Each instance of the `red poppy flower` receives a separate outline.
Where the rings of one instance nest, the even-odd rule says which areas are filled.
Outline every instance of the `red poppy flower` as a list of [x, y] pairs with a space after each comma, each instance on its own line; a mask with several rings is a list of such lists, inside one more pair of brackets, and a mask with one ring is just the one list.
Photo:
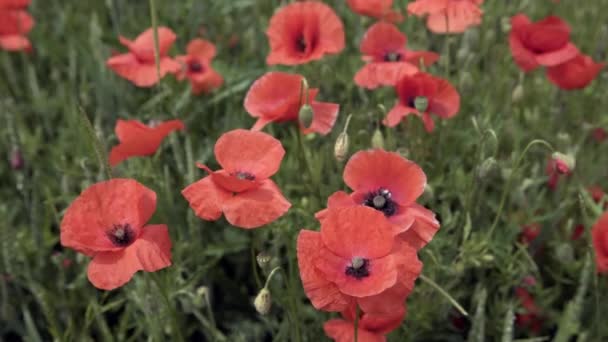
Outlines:
[[203, 164], [198, 166], [207, 171], [210, 175], [186, 187], [181, 193], [199, 218], [212, 221], [219, 219], [223, 213], [229, 223], [235, 226], [248, 229], [262, 226], [275, 220], [287, 212], [291, 205], [283, 196], [275, 183], [269, 178], [279, 170], [280, 164], [285, 152], [280, 142], [268, 134], [260, 132], [237, 129], [224, 134], [218, 139], [214, 150], [217, 161], [223, 169], [216, 171], [212, 171]]
[[0, 9], [21, 9], [29, 6], [31, 0], [0, 0]]
[[223, 77], [215, 71], [211, 66], [211, 62], [216, 53], [216, 48], [211, 42], [201, 39], [194, 39], [187, 45], [187, 55], [177, 56], [175, 59], [183, 64], [181, 72], [177, 74], [177, 79], [182, 80], [187, 77], [191, 84], [193, 94], [207, 93], [219, 87], [223, 84]]
[[399, 22], [403, 21], [403, 16], [397, 11], [391, 9], [393, 5], [393, 0], [347, 0], [347, 3], [351, 10], [356, 13], [361, 15], [384, 20], [391, 22]]
[[[435, 125], [431, 115], [432, 114], [436, 115], [443, 119], [448, 119], [454, 116], [458, 113], [460, 105], [460, 96], [456, 89], [446, 80], [425, 73], [420, 72], [413, 75], [404, 75], [397, 83], [395, 88], [398, 98], [398, 102], [391, 110], [383, 122], [386, 126], [393, 127], [399, 124], [402, 118], [410, 114], [415, 114], [422, 117], [427, 132], [433, 132]], [[426, 108], [423, 112], [415, 108], [417, 99], [426, 101]]]
[[28, 5], [28, 2], [24, 1], [4, 1], [0, 3], [0, 48], [9, 51], [25, 51], [30, 52], [32, 48], [31, 44], [26, 35], [30, 32], [34, 25], [34, 19], [22, 8]]
[[546, 172], [547, 176], [549, 177], [548, 182], [548, 186], [551, 190], [555, 190], [557, 186], [559, 180], [561, 175], [567, 176], [571, 175], [572, 171], [572, 166], [568, 164], [566, 160], [562, 159], [555, 155], [554, 155], [547, 161]]
[[394, 86], [403, 75], [418, 73], [420, 63], [429, 66], [439, 59], [439, 55], [435, 53], [426, 51], [411, 51], [406, 49], [407, 38], [406, 35], [400, 32], [397, 27], [392, 24], [384, 22], [378, 22], [371, 27], [365, 34], [361, 43], [360, 49], [364, 56], [362, 59], [368, 62], [355, 76], [355, 83], [360, 86], [372, 89], [382, 85]]
[[574, 227], [574, 228], [571, 235], [571, 240], [575, 241], [581, 238], [585, 231], [585, 227], [583, 224], [579, 224]]
[[[303, 75], [278, 72], [269, 72], [255, 81], [250, 88], [245, 98], [244, 105], [247, 112], [252, 116], [258, 119], [251, 130], [260, 130], [270, 122], [281, 122], [298, 120], [299, 111], [306, 98], [302, 91]], [[309, 133], [314, 132], [322, 134], [328, 134], [336, 121], [340, 105], [333, 103], [315, 101], [315, 99], [320, 90], [315, 88], [309, 89], [308, 102], [313, 111], [313, 119], [310, 127], [306, 128], [299, 124], [303, 133]]]
[[485, 0], [417, 0], [409, 3], [407, 9], [409, 14], [421, 17], [427, 16], [427, 25], [428, 29], [435, 33], [461, 33], [465, 31], [470, 27], [480, 25], [483, 12], [479, 7]]
[[[145, 31], [141, 34], [133, 41], [127, 39], [121, 36], [119, 37], [120, 43], [128, 48], [130, 52], [110, 57], [106, 62], [107, 66], [120, 76], [130, 81], [135, 85], [139, 87], [151, 87], [159, 82], [159, 76], [155, 62], [154, 49], [154, 34], [153, 27]], [[180, 64], [167, 55], [168, 52], [177, 37], [169, 28], [163, 27], [158, 27], [159, 56], [160, 60], [160, 78], [164, 77], [168, 73], [177, 73], [181, 68]]]
[[[587, 190], [594, 201], [599, 204], [603, 199], [605, 194], [603, 190], [600, 186], [592, 186], [587, 188]], [[605, 204], [605, 208], [608, 208], [608, 200]]]
[[532, 296], [525, 287], [520, 286], [515, 289], [515, 293], [519, 300], [523, 308], [523, 312], [516, 314], [516, 319], [515, 324], [521, 327], [527, 328], [536, 333], [540, 332], [542, 328], [543, 320], [540, 314], [540, 310], [536, 304]]
[[603, 273], [608, 272], [608, 212], [605, 212], [598, 220], [592, 228], [592, 238], [593, 246], [595, 253], [596, 266], [597, 272]]
[[281, 8], [272, 16], [267, 32], [271, 51], [266, 60], [267, 64], [272, 65], [276, 64], [291, 65], [303, 64], [312, 61], [321, 59], [326, 54], [337, 54], [345, 47], [345, 38], [343, 25], [340, 19], [330, 7], [322, 2], [312, 1], [291, 3]]
[[382, 212], [392, 225], [395, 234], [403, 233], [401, 237], [417, 249], [421, 248], [431, 240], [439, 228], [439, 223], [436, 219], [434, 213], [415, 202], [418, 197], [422, 194], [426, 185], [426, 176], [419, 166], [396, 153], [379, 150], [362, 151], [355, 153], [346, 164], [344, 170], [344, 181], [354, 192], [349, 195], [342, 191], [336, 192], [328, 198], [327, 209], [316, 213], [316, 219], [323, 220], [326, 216], [329, 209], [341, 207], [367, 206]]
[[382, 213], [363, 206], [330, 209], [321, 223], [321, 232], [305, 230], [300, 231], [297, 242], [297, 252], [300, 274], [305, 292], [315, 308], [327, 311], [343, 311], [355, 302], [367, 313], [388, 313], [399, 309], [413, 288], [415, 280], [419, 275], [422, 265], [416, 256], [416, 250], [402, 240], [395, 237], [393, 227], [384, 217]]
[[547, 75], [550, 81], [560, 88], [566, 90], [582, 89], [594, 80], [605, 65], [605, 63], [595, 63], [590, 56], [580, 54], [564, 63], [547, 68]]
[[536, 223], [531, 223], [533, 224], [524, 225], [519, 236], [519, 240], [521, 244], [527, 245], [531, 243], [540, 235], [541, 231], [542, 228], [540, 224]]
[[93, 258], [88, 267], [88, 278], [95, 287], [106, 290], [110, 290], [122, 286], [130, 280], [135, 272], [142, 270], [149, 272], [153, 272], [171, 265], [171, 242], [166, 224], [145, 225], [154, 213], [156, 206], [156, 193], [132, 179], [113, 179], [92, 185], [76, 198], [68, 208], [62, 221], [60, 239], [63, 246], [71, 248]]
[[604, 141], [608, 138], [608, 134], [605, 129], [604, 129], [600, 127], [593, 129], [592, 134], [592, 135], [596, 142], [600, 143]]
[[154, 154], [158, 149], [163, 139], [172, 131], [185, 129], [182, 120], [172, 120], [164, 122], [151, 126], [146, 125], [136, 120], [122, 120], [118, 119], [115, 129], [115, 132], [120, 142], [117, 146], [113, 147], [110, 153], [109, 160], [112, 167], [126, 159], [137, 156], [148, 156]]
[[[388, 314], [377, 315], [365, 313], [361, 314], [358, 321], [357, 332], [358, 341], [363, 342], [386, 342], [386, 335], [398, 327], [404, 319], [406, 312], [405, 306], [402, 306], [400, 309]], [[327, 336], [337, 342], [350, 342], [354, 341], [354, 324], [356, 313], [356, 309], [355, 305], [350, 305], [348, 309], [342, 312], [343, 319], [334, 319], [327, 321], [324, 325], [324, 330]]]
[[577, 47], [570, 42], [570, 26], [557, 16], [550, 16], [533, 24], [525, 14], [517, 14], [511, 18], [511, 31], [509, 37], [509, 43], [514, 60], [523, 71], [528, 72], [533, 70], [540, 66], [556, 66], [574, 58], [579, 54]]

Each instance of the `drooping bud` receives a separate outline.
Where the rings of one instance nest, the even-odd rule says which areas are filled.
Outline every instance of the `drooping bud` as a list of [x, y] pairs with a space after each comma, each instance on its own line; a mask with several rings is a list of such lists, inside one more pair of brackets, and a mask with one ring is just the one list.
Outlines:
[[428, 103], [429, 105], [428, 98], [424, 96], [419, 96], [414, 99], [414, 105], [416, 109], [417, 110], [421, 113], [425, 113], [428, 108]]
[[375, 148], [380, 149], [384, 149], [384, 138], [382, 133], [380, 129], [378, 128], [377, 127], [372, 136], [371, 143], [372, 147]]
[[309, 103], [309, 89], [307, 81], [304, 77], [303, 79], [302, 77], [301, 92], [300, 98], [303, 103], [299, 110], [298, 119], [301, 125], [305, 128], [309, 128], [312, 123], [314, 115], [314, 112], [312, 108]]
[[552, 156], [554, 163], [554, 168], [557, 173], [566, 175], [571, 173], [575, 167], [575, 161], [574, 157], [558, 152], [554, 152]]
[[493, 172], [497, 170], [497, 162], [495, 158], [494, 157], [490, 157], [483, 161], [481, 165], [478, 168], [478, 173], [477, 175], [479, 180], [482, 180], [487, 178], [488, 176], [493, 174]]
[[520, 82], [514, 89], [512, 93], [512, 101], [513, 103], [517, 103], [519, 102], [523, 99], [524, 95], [524, 88], [522, 84]]
[[348, 154], [349, 144], [348, 128], [352, 115], [348, 115], [343, 131], [341, 132], [336, 140], [334, 147], [334, 156], [338, 162], [342, 162], [345, 160]]
[[271, 308], [272, 300], [270, 291], [265, 287], [260, 290], [254, 301], [254, 306], [257, 312], [263, 315], [264, 315], [268, 314]]

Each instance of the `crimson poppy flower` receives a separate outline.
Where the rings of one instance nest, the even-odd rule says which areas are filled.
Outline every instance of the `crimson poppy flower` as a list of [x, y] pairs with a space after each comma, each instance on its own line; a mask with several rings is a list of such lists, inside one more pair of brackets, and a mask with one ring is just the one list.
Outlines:
[[546, 173], [549, 178], [548, 181], [548, 186], [551, 190], [555, 190], [557, 186], [560, 176], [570, 176], [572, 172], [573, 168], [573, 161], [567, 160], [572, 158], [567, 156], [560, 153], [554, 153], [547, 163], [546, 169]]
[[518, 66], [525, 72], [529, 72], [541, 66], [556, 66], [574, 58], [579, 54], [578, 48], [574, 44], [570, 42], [570, 26], [557, 16], [550, 16], [533, 24], [525, 14], [517, 14], [511, 18], [511, 31], [509, 35], [509, 43], [513, 57]]
[[433, 212], [416, 203], [416, 199], [422, 194], [426, 185], [426, 176], [419, 166], [396, 153], [378, 149], [367, 151], [360, 151], [354, 154], [345, 165], [343, 178], [345, 182], [354, 192], [350, 194], [340, 191], [333, 194], [328, 198], [327, 209], [316, 213], [316, 219], [323, 220], [326, 216], [329, 209], [341, 207], [364, 206], [370, 207], [384, 214], [393, 227], [394, 234], [399, 234], [403, 233], [401, 237], [417, 249], [421, 248], [430, 241], [439, 228], [439, 224]]
[[547, 68], [547, 75], [550, 81], [561, 89], [568, 90], [582, 89], [592, 82], [596, 78], [600, 71], [605, 65], [605, 63], [595, 63], [590, 56], [580, 54], [568, 61], [558, 65]]
[[[307, 99], [302, 90], [303, 75], [280, 72], [268, 72], [258, 79], [252, 84], [245, 98], [244, 105], [247, 112], [257, 120], [251, 130], [260, 130], [270, 122], [281, 122], [298, 120], [299, 109]], [[302, 133], [315, 133], [328, 134], [336, 121], [340, 105], [333, 103], [315, 101], [319, 89], [309, 89], [308, 102], [313, 111], [313, 119], [310, 127], [306, 128], [300, 123]]]
[[481, 22], [483, 12], [479, 7], [485, 0], [417, 0], [408, 4], [407, 9], [409, 14], [421, 17], [427, 16], [427, 25], [428, 29], [435, 33], [461, 33], [474, 26], [478, 26]]
[[272, 65], [276, 64], [291, 65], [303, 64], [312, 61], [321, 59], [326, 54], [337, 54], [345, 47], [345, 38], [343, 25], [340, 19], [330, 7], [322, 2], [312, 1], [291, 3], [281, 8], [271, 18], [266, 34], [268, 37], [271, 51], [266, 60], [267, 64]]
[[205, 220], [213, 221], [219, 219], [223, 213], [229, 223], [240, 228], [256, 228], [269, 223], [275, 220], [287, 212], [291, 205], [283, 196], [276, 184], [269, 177], [278, 171], [285, 151], [278, 140], [267, 134], [260, 132], [237, 129], [224, 134], [218, 139], [214, 150], [217, 161], [223, 169], [216, 171], [211, 170], [206, 166], [199, 163], [199, 167], [207, 171], [209, 175], [185, 188], [182, 193], [198, 217]]
[[521, 230], [521, 232], [519, 236], [519, 240], [522, 244], [527, 245], [531, 243], [540, 235], [541, 231], [542, 228], [540, 224], [536, 223], [531, 223], [533, 224], [524, 225]]
[[[363, 342], [386, 342], [385, 335], [396, 329], [401, 324], [407, 312], [404, 305], [399, 310], [386, 314], [375, 315], [363, 312], [360, 316], [358, 321], [357, 332], [358, 341]], [[356, 305], [350, 305], [348, 309], [342, 312], [343, 319], [333, 319], [326, 322], [323, 327], [327, 336], [337, 342], [350, 342], [354, 341], [354, 325], [356, 314]]]
[[[128, 48], [130, 52], [110, 57], [106, 62], [107, 66], [120, 76], [130, 81], [135, 85], [139, 87], [150, 87], [158, 83], [160, 79], [155, 61], [154, 50], [154, 33], [153, 28], [149, 28], [141, 34], [133, 41], [121, 36], [119, 37], [120, 43]], [[159, 60], [160, 78], [164, 77], [167, 73], [177, 73], [181, 68], [180, 64], [167, 55], [168, 52], [177, 37], [170, 28], [162, 27], [158, 27]]]
[[585, 231], [585, 227], [583, 224], [579, 224], [574, 227], [574, 228], [571, 235], [571, 240], [575, 241], [581, 238]]
[[327, 311], [343, 311], [355, 302], [367, 313], [379, 314], [393, 312], [403, 306], [404, 301], [410, 293], [421, 270], [422, 265], [417, 257], [416, 250], [401, 239], [395, 237], [393, 227], [381, 212], [364, 206], [354, 206], [330, 209], [321, 223], [321, 231], [300, 230], [297, 242], [297, 254], [300, 274], [305, 292], [315, 308]]
[[435, 53], [426, 51], [411, 51], [406, 48], [407, 39], [406, 35], [400, 32], [397, 27], [392, 24], [384, 22], [378, 22], [368, 29], [363, 38], [360, 49], [364, 56], [363, 60], [368, 62], [362, 69], [357, 72], [354, 79], [357, 85], [371, 89], [384, 85], [389, 86], [394, 86], [402, 75], [410, 74], [414, 74], [418, 72], [418, 67], [422, 62], [425, 66], [429, 66], [439, 59], [439, 55]]
[[542, 329], [543, 321], [540, 311], [539, 307], [537, 306], [533, 297], [527, 289], [522, 286], [518, 286], [515, 290], [516, 297], [518, 298], [523, 309], [523, 312], [517, 313], [515, 322], [518, 326], [529, 329], [535, 333], [539, 333]]
[[[603, 200], [605, 194], [602, 188], [601, 187], [596, 185], [597, 186], [591, 186], [586, 189], [589, 193], [594, 202], [598, 204]], [[605, 204], [605, 208], [608, 209], [608, 200]]]
[[[448, 119], [454, 116], [458, 113], [460, 105], [460, 96], [456, 89], [446, 80], [426, 73], [419, 72], [413, 75], [404, 75], [397, 83], [395, 88], [398, 98], [398, 102], [387, 115], [383, 122], [386, 126], [393, 127], [399, 124], [402, 118], [410, 114], [414, 114], [421, 117], [427, 132], [433, 132], [435, 125], [431, 115], [432, 114], [436, 115], [443, 119]], [[416, 101], [421, 101], [425, 103], [425, 108], [416, 109]]]
[[403, 16], [397, 11], [392, 10], [393, 0], [347, 0], [347, 3], [351, 10], [356, 13], [361, 15], [384, 20], [391, 22], [399, 22], [403, 21]]
[[25, 51], [30, 52], [32, 48], [31, 44], [26, 35], [30, 32], [34, 25], [34, 20], [27, 12], [24, 8], [28, 6], [30, 1], [18, 1], [14, 0], [10, 1], [4, 0], [0, 2], [0, 48], [9, 51]]
[[604, 129], [600, 127], [593, 129], [592, 136], [596, 142], [600, 143], [604, 141], [608, 138], [608, 134], [605, 129]]
[[592, 238], [593, 246], [595, 253], [596, 266], [597, 272], [602, 273], [608, 272], [608, 212], [605, 212], [598, 220], [592, 228]]
[[177, 74], [177, 80], [181, 80], [188, 78], [192, 87], [192, 91], [195, 95], [203, 93], [207, 93], [221, 86], [224, 80], [221, 75], [211, 68], [211, 60], [215, 57], [216, 51], [215, 45], [208, 41], [201, 39], [194, 39], [187, 45], [187, 55], [177, 56], [175, 59], [183, 64], [182, 70]]
[[60, 241], [63, 246], [71, 248], [92, 258], [87, 270], [88, 278], [95, 287], [106, 290], [110, 290], [121, 286], [128, 282], [137, 271], [153, 272], [171, 265], [171, 243], [167, 227], [163, 224], [145, 226], [156, 209], [156, 193], [132, 179], [113, 179], [92, 185], [84, 191], [69, 206], [61, 223]]
[[151, 126], [146, 125], [136, 120], [119, 120], [116, 122], [115, 131], [120, 143], [112, 148], [110, 153], [109, 160], [111, 166], [115, 166], [126, 159], [137, 156], [148, 156], [154, 154], [158, 149], [163, 139], [172, 131], [185, 129], [182, 120], [172, 120], [155, 124]]

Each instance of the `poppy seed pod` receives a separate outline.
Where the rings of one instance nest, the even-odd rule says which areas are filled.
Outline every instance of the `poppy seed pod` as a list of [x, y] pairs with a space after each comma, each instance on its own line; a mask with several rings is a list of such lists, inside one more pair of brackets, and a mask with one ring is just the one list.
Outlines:
[[429, 102], [427, 97], [423, 96], [418, 96], [414, 99], [414, 103], [416, 110], [418, 110], [420, 112], [426, 112], [426, 111], [428, 108]]
[[261, 315], [265, 315], [268, 314], [271, 308], [272, 300], [271, 294], [269, 290], [265, 287], [260, 290], [254, 301], [254, 306], [257, 312], [261, 314]]
[[512, 93], [512, 101], [513, 103], [517, 103], [521, 101], [524, 96], [524, 88], [522, 84], [518, 84], [514, 89]]
[[259, 267], [263, 269], [266, 269], [269, 265], [272, 259], [272, 255], [265, 251], [261, 251], [256, 257], [256, 260]]

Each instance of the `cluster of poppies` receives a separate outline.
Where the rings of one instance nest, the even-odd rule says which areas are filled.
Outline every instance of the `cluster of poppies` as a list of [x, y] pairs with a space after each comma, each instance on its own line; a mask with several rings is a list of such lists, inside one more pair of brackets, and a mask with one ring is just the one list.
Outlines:
[[[215, 45], [206, 40], [198, 38], [189, 42], [185, 55], [179, 55], [174, 58], [170, 57], [168, 53], [177, 37], [171, 29], [164, 27], [158, 27], [156, 31], [156, 41], [154, 30], [150, 28], [143, 32], [134, 40], [130, 40], [124, 37], [119, 37], [119, 42], [127, 48], [129, 52], [112, 56], [106, 62], [107, 66], [120, 76], [128, 80], [138, 87], [151, 87], [158, 83], [160, 79], [169, 74], [175, 75], [178, 80], [189, 80], [194, 94], [206, 93], [222, 85], [224, 79], [212, 68], [211, 63], [216, 54]], [[157, 48], [158, 56], [154, 55]]]
[[30, 0], [0, 0], [0, 49], [11, 51], [24, 51], [29, 52], [32, 50], [32, 46], [27, 36], [34, 25], [34, 20], [31, 15], [27, 12], [27, 8], [30, 4]]
[[580, 52], [576, 45], [572, 43], [570, 37], [571, 29], [565, 21], [556, 16], [549, 16], [537, 22], [533, 22], [525, 15], [520, 13], [511, 18], [511, 31], [509, 37], [509, 42], [513, 58], [523, 72], [530, 72], [542, 66], [546, 68], [546, 74], [550, 81], [561, 89], [570, 90], [584, 88], [596, 77], [606, 63], [595, 63], [591, 57]]

